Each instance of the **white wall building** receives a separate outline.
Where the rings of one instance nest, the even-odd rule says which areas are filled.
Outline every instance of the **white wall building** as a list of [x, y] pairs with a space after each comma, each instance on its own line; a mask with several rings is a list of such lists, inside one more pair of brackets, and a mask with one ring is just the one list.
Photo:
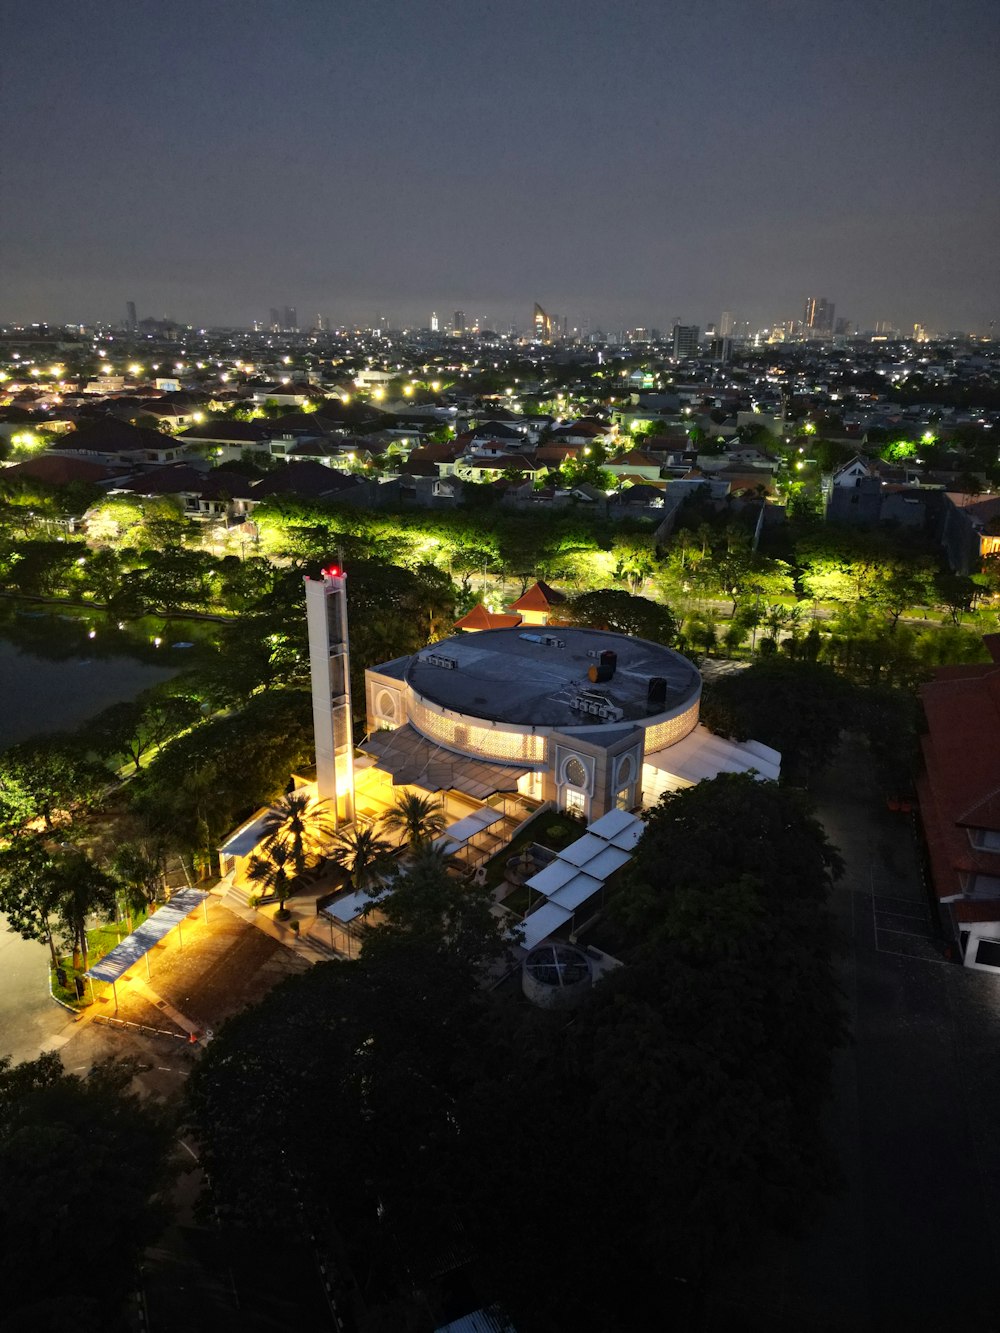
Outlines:
[[584, 629], [547, 627], [539, 630], [501, 629], [450, 638], [414, 654], [366, 670], [367, 737], [362, 746], [393, 779], [436, 790], [460, 790], [482, 799], [497, 792], [519, 792], [592, 820], [615, 808], [627, 810], [655, 802], [664, 791], [688, 786], [723, 772], [755, 771], [761, 778], [778, 778], [781, 755], [757, 742], [738, 744], [713, 735], [699, 723], [701, 676], [688, 660], [664, 646], [623, 635]]

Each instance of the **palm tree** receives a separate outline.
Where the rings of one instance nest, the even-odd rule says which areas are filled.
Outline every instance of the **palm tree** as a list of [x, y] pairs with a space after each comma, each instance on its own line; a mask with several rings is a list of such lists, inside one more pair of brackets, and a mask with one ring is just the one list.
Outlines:
[[296, 881], [321, 859], [335, 831], [335, 823], [329, 802], [317, 799], [302, 791], [296, 791], [281, 798], [270, 807], [261, 821], [262, 837], [247, 869], [247, 876], [278, 897], [277, 917], [286, 917], [285, 903]]
[[401, 834], [410, 848], [415, 851], [422, 843], [430, 840], [442, 832], [446, 822], [444, 805], [439, 801], [407, 791], [399, 794], [394, 803], [382, 817], [383, 828], [391, 832]]
[[280, 847], [285, 853], [281, 864], [289, 864], [293, 877], [300, 877], [319, 859], [335, 832], [335, 822], [329, 801], [317, 799], [302, 791], [296, 791], [281, 798], [270, 807], [261, 822], [263, 836], [259, 844], [260, 851], [275, 860], [274, 852]]
[[55, 910], [72, 943], [74, 968], [85, 970], [88, 966], [89, 948], [87, 934], [87, 917], [96, 912], [109, 912], [114, 908], [116, 884], [114, 880], [83, 852], [74, 850], [53, 860], [53, 887], [56, 896]]
[[296, 876], [289, 873], [288, 867], [291, 860], [291, 853], [287, 847], [277, 843], [270, 851], [268, 855], [255, 854], [250, 857], [246, 871], [247, 877], [260, 886], [264, 894], [274, 894], [278, 902], [276, 916], [283, 918], [290, 914], [286, 913], [285, 904], [291, 892], [293, 881]]
[[152, 903], [163, 886], [163, 869], [162, 858], [142, 842], [133, 841], [120, 843], [108, 860], [108, 870], [121, 889], [124, 897], [129, 930], [132, 931], [132, 914], [142, 910]]
[[330, 859], [348, 874], [353, 887], [360, 890], [368, 889], [388, 862], [394, 849], [392, 843], [378, 835], [374, 827], [354, 827], [343, 831], [337, 835], [330, 853]]

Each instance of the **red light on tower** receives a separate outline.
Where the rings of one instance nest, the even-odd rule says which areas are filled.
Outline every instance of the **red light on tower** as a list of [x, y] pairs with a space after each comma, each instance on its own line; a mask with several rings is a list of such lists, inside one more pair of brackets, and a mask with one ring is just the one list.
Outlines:
[[339, 566], [335, 565], [331, 565], [322, 571], [325, 576], [330, 577], [338, 577], [343, 573]]

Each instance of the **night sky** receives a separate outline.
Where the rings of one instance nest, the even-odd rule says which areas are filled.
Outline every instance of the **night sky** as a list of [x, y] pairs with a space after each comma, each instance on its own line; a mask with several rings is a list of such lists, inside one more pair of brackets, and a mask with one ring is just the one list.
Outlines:
[[591, 328], [716, 322], [724, 308], [755, 324], [800, 317], [806, 295], [828, 296], [852, 320], [986, 331], [1000, 304], [998, 173], [1000, 5], [997, 0], [700, 0], [226, 0], [7, 0], [0, 28], [4, 51], [0, 320], [123, 320], [129, 298], [146, 314], [202, 323], [245, 323], [292, 304], [306, 327], [318, 311], [334, 319], [428, 324], [432, 308], [447, 322], [456, 307], [497, 327], [528, 324], [532, 301]]

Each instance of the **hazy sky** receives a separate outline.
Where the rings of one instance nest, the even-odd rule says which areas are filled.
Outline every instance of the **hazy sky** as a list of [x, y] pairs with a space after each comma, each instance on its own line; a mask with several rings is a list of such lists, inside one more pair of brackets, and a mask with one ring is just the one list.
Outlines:
[[122, 318], [129, 298], [143, 315], [171, 315], [184, 321], [245, 324], [276, 306], [295, 305], [304, 325], [319, 311], [337, 321], [385, 313], [393, 324], [451, 318], [453, 309], [527, 326], [533, 300], [575, 323], [607, 327], [717, 321], [724, 307], [755, 323], [801, 316], [805, 295], [827, 295], [851, 319], [986, 330], [1000, 303], [998, 176], [1000, 0], [601, 0], [7, 0], [2, 17], [4, 143], [0, 160], [0, 320]]

